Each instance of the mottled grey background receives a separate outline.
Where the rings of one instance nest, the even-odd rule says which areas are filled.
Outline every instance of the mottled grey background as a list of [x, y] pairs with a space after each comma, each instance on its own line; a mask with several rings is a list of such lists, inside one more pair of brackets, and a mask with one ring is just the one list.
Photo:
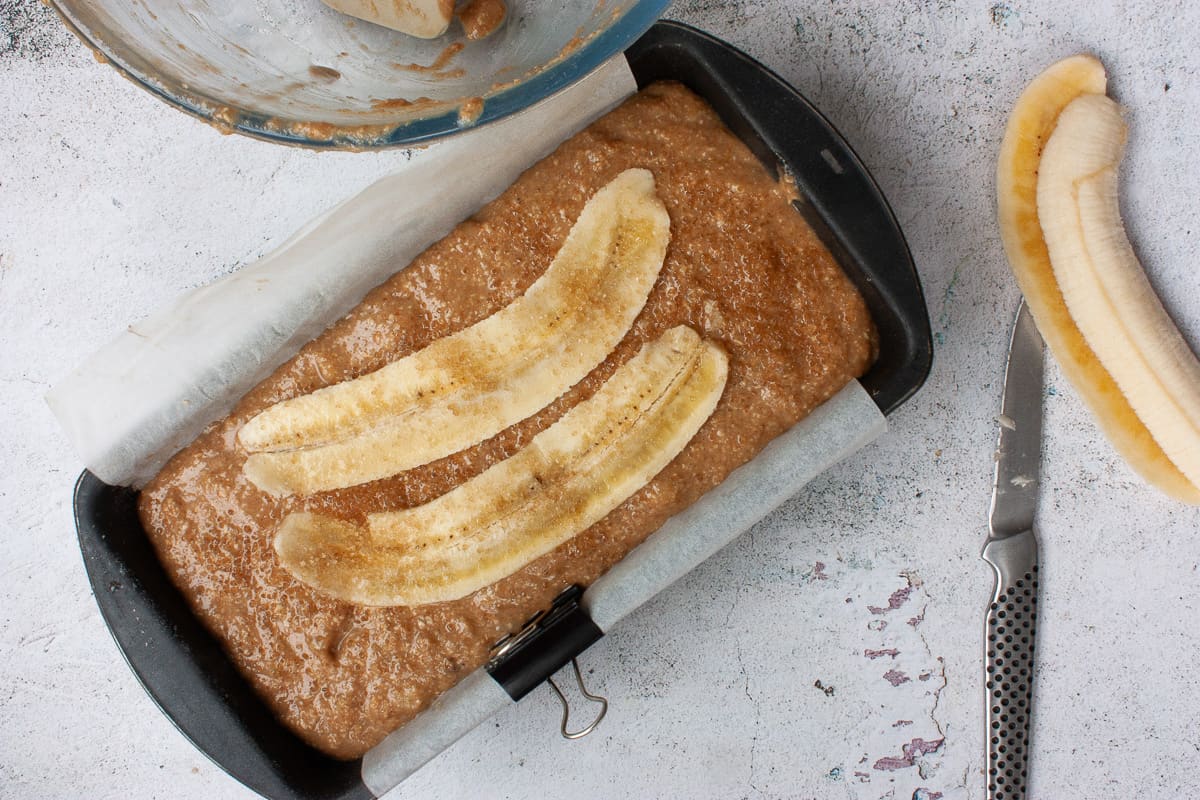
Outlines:
[[[1017, 299], [994, 225], [993, 167], [1006, 116], [1022, 86], [1051, 60], [1085, 49], [1100, 55], [1110, 69], [1112, 94], [1130, 110], [1131, 142], [1123, 177], [1131, 235], [1166, 303], [1195, 344], [1200, 341], [1196, 167], [1200, 151], [1200, 51], [1194, 45], [1200, 6], [1182, 1], [1077, 4], [1069, 2], [700, 2], [678, 2], [669, 14], [724, 37], [778, 71], [827, 113], [873, 170], [906, 230], [923, 279], [938, 347], [933, 373], [922, 394], [892, 418], [892, 430], [629, 620], [583, 656], [589, 681], [613, 701], [609, 716], [595, 735], [574, 744], [557, 738], [558, 706], [543, 689], [469, 736], [402, 787], [397, 797], [754, 798], [982, 798], [981, 623], [991, 576], [977, 556], [985, 528], [995, 413], [1007, 330]], [[0, 448], [0, 795], [7, 797], [174, 798], [249, 797], [181, 737], [141, 691], [106, 632], [87, 588], [70, 518], [69, 491], [79, 468], [40, 399], [50, 384], [115, 331], [178, 295], [265, 253], [314, 215], [405, 159], [405, 154], [315, 154], [217, 134], [140, 91], [97, 62], [33, 0], [0, 0], [0, 398], [5, 426]], [[1196, 615], [1200, 605], [1200, 515], [1145, 488], [1104, 442], [1055, 366], [1050, 368], [1042, 514], [1044, 595], [1031, 794], [1032, 798], [1199, 798], [1200, 718]]]

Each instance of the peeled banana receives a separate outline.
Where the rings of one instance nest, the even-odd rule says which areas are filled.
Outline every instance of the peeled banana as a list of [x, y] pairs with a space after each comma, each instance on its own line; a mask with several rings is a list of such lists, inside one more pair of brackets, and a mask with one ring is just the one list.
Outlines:
[[1039, 175], [1052, 164], [1043, 160], [1043, 152], [1065, 108], [1080, 96], [1103, 96], [1107, 88], [1104, 66], [1094, 57], [1079, 54], [1056, 63], [1039, 75], [1023, 92], [1011, 114], [1001, 146], [997, 172], [998, 217], [1001, 236], [1010, 265], [1048, 347], [1116, 449], [1147, 481], [1177, 499], [1200, 504], [1200, 491], [1170, 459], [1099, 358], [1069, 310], [1059, 286], [1038, 208]]
[[344, 601], [369, 606], [418, 605], [461, 598], [508, 575], [594, 524], [651, 480], [685, 447], [714, 410], [727, 382], [727, 359], [722, 349], [681, 325], [646, 345], [591, 396], [532, 439], [528, 446], [428, 504], [402, 511], [370, 514], [365, 527], [310, 513], [289, 514], [280, 527], [273, 544], [283, 566], [300, 581]]
[[479, 443], [545, 407], [602, 362], [622, 339], [643, 307], [661, 269], [670, 235], [670, 217], [656, 194], [652, 173], [641, 168], [624, 171], [589, 200], [548, 269], [516, 301], [488, 318], [367, 375], [276, 404], [249, 420], [238, 433], [239, 443], [252, 453], [244, 465], [245, 474], [257, 487], [276, 495], [307, 494], [365, 483], [425, 464]]
[[1104, 95], [1084, 95], [1071, 102], [1063, 111], [1043, 153], [1037, 188], [1038, 211], [1055, 277], [1071, 315], [1102, 364], [1172, 463], [1196, 486], [1200, 486], [1200, 365], [1154, 292], [1126, 236], [1119, 209], [1118, 170], [1128, 133], [1118, 105]]

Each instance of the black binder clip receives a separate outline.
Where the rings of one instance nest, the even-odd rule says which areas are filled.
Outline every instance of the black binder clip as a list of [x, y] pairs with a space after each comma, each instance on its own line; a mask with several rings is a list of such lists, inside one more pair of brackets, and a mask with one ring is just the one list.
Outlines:
[[[585, 685], [577, 659], [578, 654], [602, 637], [603, 633], [579, 605], [584, 588], [573, 584], [557, 596], [550, 607], [531, 618], [515, 633], [507, 635], [493, 645], [491, 658], [486, 666], [488, 672], [514, 700], [519, 700], [544, 681], [550, 684], [564, 708], [560, 729], [563, 738], [580, 739], [594, 730], [607, 712], [608, 702], [606, 698], [589, 692]], [[552, 676], [569, 662], [572, 666], [581, 692], [588, 700], [600, 704], [600, 710], [590, 724], [577, 731], [568, 731], [570, 707], [565, 695]]]

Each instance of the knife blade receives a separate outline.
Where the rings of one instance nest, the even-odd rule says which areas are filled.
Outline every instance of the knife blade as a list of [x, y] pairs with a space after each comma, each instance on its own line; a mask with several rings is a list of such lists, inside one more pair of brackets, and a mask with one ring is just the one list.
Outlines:
[[1026, 797], [1038, 594], [1038, 543], [1034, 525], [1040, 479], [1043, 383], [1043, 340], [1023, 300], [1016, 315], [1011, 339], [1002, 400], [988, 536], [981, 556], [994, 569], [995, 583], [985, 628], [986, 683], [987, 795], [988, 800], [1022, 800]]

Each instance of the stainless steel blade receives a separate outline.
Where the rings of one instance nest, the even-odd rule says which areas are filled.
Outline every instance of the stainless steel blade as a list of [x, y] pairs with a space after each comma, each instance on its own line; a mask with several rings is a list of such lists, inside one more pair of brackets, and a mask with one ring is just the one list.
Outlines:
[[986, 774], [988, 800], [1025, 800], [1027, 787], [1038, 594], [1038, 544], [1034, 526], [1040, 469], [1043, 380], [1043, 340], [1023, 302], [1014, 323], [1002, 403], [989, 536], [981, 555], [994, 569], [995, 585], [986, 616], [986, 708], [988, 755]]
[[1043, 340], [1029, 311], [1022, 300], [1014, 325], [1008, 359], [1001, 412], [998, 420], [1000, 429], [995, 459], [995, 475], [990, 518], [990, 532], [993, 539], [1011, 536], [1032, 528], [1035, 514], [1039, 487], [1042, 422], [1043, 370]]

